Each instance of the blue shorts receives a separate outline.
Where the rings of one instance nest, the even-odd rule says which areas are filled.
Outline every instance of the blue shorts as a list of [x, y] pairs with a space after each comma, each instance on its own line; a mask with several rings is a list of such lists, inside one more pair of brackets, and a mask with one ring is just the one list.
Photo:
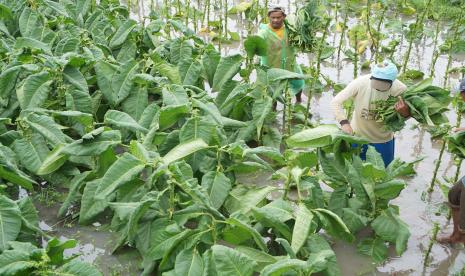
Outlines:
[[380, 153], [384, 162], [386, 168], [394, 159], [395, 147], [395, 140], [393, 137], [393, 139], [387, 142], [383, 143], [370, 143], [370, 144], [362, 146], [362, 150], [360, 156], [362, 160], [366, 160], [366, 152], [368, 148], [368, 145], [369, 145], [373, 146], [376, 150], [376, 151]]

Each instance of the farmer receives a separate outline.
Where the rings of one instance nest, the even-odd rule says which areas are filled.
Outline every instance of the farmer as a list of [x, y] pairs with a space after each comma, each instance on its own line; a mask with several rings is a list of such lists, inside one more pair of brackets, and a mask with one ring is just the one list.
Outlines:
[[[463, 243], [465, 246], [465, 177], [463, 177], [458, 181], [454, 185], [449, 191], [448, 196], [449, 205], [451, 212], [453, 223], [453, 231], [450, 236], [443, 237], [439, 237], [437, 240], [442, 243]], [[460, 84], [460, 93], [463, 100], [465, 101], [465, 79], [463, 79]], [[465, 131], [465, 126], [460, 128], [454, 129], [454, 131]]]
[[[273, 68], [279, 68], [295, 72], [301, 74], [302, 72], [301, 68], [296, 62], [296, 57], [295, 50], [289, 44], [287, 33], [284, 23], [286, 16], [284, 8], [276, 6], [269, 8], [268, 12], [269, 24], [261, 24], [258, 35], [266, 41], [267, 45], [267, 55], [261, 57], [261, 64]], [[300, 79], [290, 80], [290, 86], [291, 90], [296, 97], [297, 103], [301, 103], [302, 99], [301, 100], [302, 91], [304, 87], [304, 80]]]
[[[384, 61], [383, 63], [373, 66], [370, 74], [359, 77], [347, 85], [331, 102], [331, 108], [343, 131], [350, 135], [354, 134], [368, 140], [382, 156], [385, 166], [388, 166], [394, 158], [394, 150], [395, 140], [392, 132], [384, 129], [384, 125], [375, 120], [374, 107], [374, 102], [380, 100], [385, 100], [390, 96], [399, 96], [399, 100], [395, 105], [395, 109], [401, 116], [406, 117], [410, 116], [409, 108], [399, 95], [406, 90], [406, 85], [396, 79], [398, 72], [396, 65], [389, 61]], [[343, 103], [352, 97], [354, 108], [351, 121], [350, 122], [343, 108]], [[365, 159], [367, 144], [362, 147], [361, 159]]]

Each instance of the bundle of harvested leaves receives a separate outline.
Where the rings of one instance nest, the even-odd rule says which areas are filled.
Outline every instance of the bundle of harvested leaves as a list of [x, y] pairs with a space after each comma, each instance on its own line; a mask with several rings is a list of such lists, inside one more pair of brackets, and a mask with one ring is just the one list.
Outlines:
[[454, 154], [460, 158], [465, 158], [465, 131], [460, 131], [455, 133], [454, 133], [446, 137], [446, 139], [448, 146], [448, 151], [453, 154]]
[[[448, 106], [451, 101], [451, 97], [449, 95], [449, 91], [436, 86], [431, 85], [432, 81], [431, 79], [426, 79], [407, 89], [401, 96], [410, 109], [411, 116], [421, 124], [424, 124], [430, 126], [436, 126], [448, 121], [444, 114], [444, 112], [448, 110]], [[396, 112], [394, 108], [395, 103], [398, 101], [397, 97], [390, 96], [387, 100], [375, 101], [376, 108], [375, 106], [376, 121], [384, 123], [387, 130], [394, 131], [400, 131], [405, 125], [406, 119]]]
[[289, 42], [291, 46], [298, 48], [301, 52], [312, 52], [316, 47], [317, 43], [316, 33], [319, 28], [322, 24], [321, 18], [316, 14], [317, 6], [316, 1], [306, 1], [306, 4], [297, 11], [295, 20], [286, 20], [285, 22], [288, 33]]

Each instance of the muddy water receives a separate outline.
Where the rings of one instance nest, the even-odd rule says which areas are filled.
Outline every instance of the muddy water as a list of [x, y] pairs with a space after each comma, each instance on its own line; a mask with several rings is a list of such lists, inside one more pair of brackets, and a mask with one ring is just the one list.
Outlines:
[[[411, 233], [406, 252], [398, 258], [392, 249], [389, 260], [381, 265], [372, 264], [370, 259], [357, 253], [355, 245], [339, 242], [335, 242], [334, 247], [343, 276], [362, 275], [454, 275], [459, 273], [465, 265], [465, 253], [463, 249], [446, 246], [435, 243], [432, 248], [430, 264], [427, 268], [423, 267], [424, 253], [429, 243], [434, 222], [438, 223], [443, 231], [439, 233], [450, 233], [451, 227], [442, 211], [445, 198], [437, 185], [430, 197], [425, 194], [431, 180], [437, 157], [441, 146], [440, 142], [431, 141], [429, 133], [417, 128], [414, 121], [409, 120], [406, 128], [396, 134], [396, 156], [406, 161], [411, 161], [421, 157], [425, 158], [416, 167], [417, 175], [407, 180], [408, 185], [393, 203], [400, 207], [401, 217], [409, 226]], [[80, 252], [82, 259], [97, 264], [106, 275], [138, 275], [136, 261], [139, 257], [132, 250], [123, 250], [114, 255], [109, 254], [115, 237], [104, 227], [88, 226], [90, 227], [76, 226], [66, 227], [59, 223], [55, 217], [57, 209], [38, 206], [43, 227], [52, 227], [56, 235], [63, 238], [76, 238], [79, 242], [79, 246], [73, 253]], [[322, 63], [322, 73], [337, 83], [349, 83], [353, 77], [353, 64], [343, 57], [338, 61], [335, 56]], [[427, 37], [413, 47], [408, 68], [419, 69], [428, 75], [433, 54], [433, 41]], [[312, 98], [311, 105], [314, 121], [318, 123], [336, 123], [329, 109], [329, 103], [333, 96], [333, 91], [329, 90]], [[438, 179], [445, 183], [444, 177], [453, 177], [457, 168], [453, 159], [446, 151], [439, 170]], [[447, 63], [447, 55], [442, 55], [438, 58], [435, 68], [434, 84], [442, 87]], [[243, 19], [236, 17], [231, 17], [228, 22], [228, 30], [239, 32], [242, 38], [247, 36]], [[141, 20], [150, 10], [151, 0], [139, 1], [134, 10], [133, 18]], [[223, 44], [222, 54], [242, 53], [241, 43]], [[267, 175], [260, 175], [256, 177], [247, 177], [247, 183], [263, 185], [270, 182]], [[404, 54], [408, 45], [404, 40], [394, 57], [397, 63], [402, 64]], [[460, 76], [452, 73], [446, 87], [457, 87]], [[451, 68], [464, 66], [464, 56], [454, 56]], [[340, 35], [331, 32], [327, 41], [332, 45], [338, 45]], [[308, 65], [311, 57], [302, 54], [297, 57], [300, 64]], [[294, 1], [279, 1], [291, 11], [295, 9]], [[456, 122], [456, 113], [452, 111], [447, 114], [452, 124]], [[350, 18], [349, 25], [355, 25], [358, 19]], [[385, 42], [400, 34], [391, 34]], [[367, 52], [363, 58], [369, 58], [371, 53]], [[408, 23], [410, 19], [403, 18], [404, 23]], [[240, 2], [229, 0], [230, 4]], [[216, 18], [212, 13], [211, 19]]]

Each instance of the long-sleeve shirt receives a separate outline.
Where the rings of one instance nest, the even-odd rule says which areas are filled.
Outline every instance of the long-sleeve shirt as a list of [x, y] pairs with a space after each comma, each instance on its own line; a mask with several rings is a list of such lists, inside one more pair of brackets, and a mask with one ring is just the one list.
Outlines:
[[375, 108], [374, 102], [380, 100], [385, 100], [390, 96], [397, 96], [404, 92], [407, 88], [405, 84], [398, 80], [395, 80], [389, 90], [384, 92], [379, 91], [371, 87], [370, 75], [364, 75], [352, 81], [347, 87], [337, 94], [331, 102], [331, 108], [338, 122], [347, 119], [343, 106], [343, 102], [353, 97], [354, 107], [351, 122], [351, 126], [354, 131], [355, 135], [366, 138], [372, 143], [384, 143], [393, 139], [393, 133], [384, 129], [384, 124], [375, 121], [374, 107]]

